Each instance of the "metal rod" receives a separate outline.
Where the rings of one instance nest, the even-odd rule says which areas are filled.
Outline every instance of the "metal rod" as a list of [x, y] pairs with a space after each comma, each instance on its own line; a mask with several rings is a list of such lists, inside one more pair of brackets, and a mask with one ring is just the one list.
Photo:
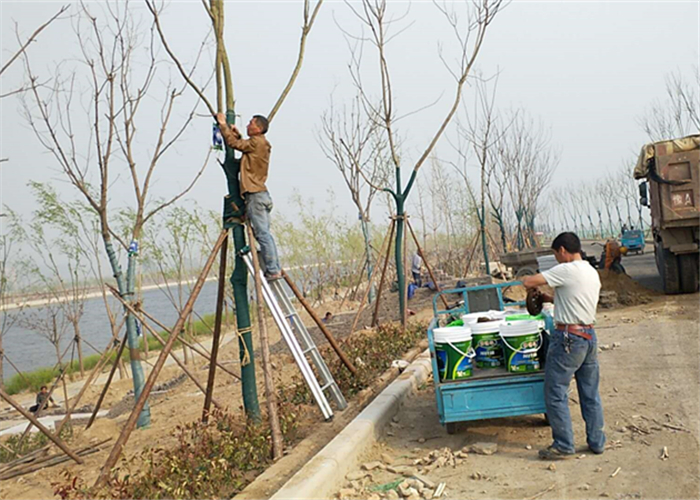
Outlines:
[[193, 288], [190, 296], [174, 327], [172, 333], [169, 337], [148, 377], [146, 383], [136, 401], [135, 406], [125, 424], [120, 435], [111, 451], [109, 456], [104, 464], [94, 486], [103, 486], [106, 482], [111, 470], [116, 464], [128, 439], [136, 424], [139, 415], [145, 405], [158, 376], [184, 324], [192, 309], [215, 259], [228, 235], [228, 230], [222, 230]]
[[[408, 218], [406, 218], [406, 223], [408, 227], [412, 237], [417, 247], [418, 252], [426, 267], [428, 271], [429, 275], [435, 286], [438, 293], [441, 291], [438, 283], [425, 256], [421, 247]], [[450, 308], [449, 307], [444, 295], [440, 295], [441, 298], [446, 308]]]
[[37, 419], [20, 405], [0, 387], [0, 396], [21, 414], [30, 421], [44, 434], [65, 453], [77, 463], [82, 465], [83, 461], [75, 453], [71, 451], [63, 441], [59, 437], [54, 435]]
[[342, 350], [334, 337], [307, 302], [302, 295], [294, 283], [286, 272], [282, 269], [282, 274], [286, 282], [296, 297], [324, 335], [343, 363], [350, 371], [353, 375], [357, 375], [357, 371], [355, 367]]
[[[389, 246], [386, 253], [383, 266], [375, 304], [375, 306], [371, 326], [376, 326], [378, 321], [379, 307], [381, 300], [381, 296], [390, 254]], [[390, 234], [389, 241], [392, 240], [395, 228], [395, 219], [392, 219], [390, 230]]]
[[226, 277], [228, 236], [224, 241], [221, 247], [216, 308], [215, 322], [212, 340], [212, 345], [209, 366], [208, 377], [202, 415], [202, 422], [207, 424], [211, 405], [213, 398], [213, 393], [221, 330]]

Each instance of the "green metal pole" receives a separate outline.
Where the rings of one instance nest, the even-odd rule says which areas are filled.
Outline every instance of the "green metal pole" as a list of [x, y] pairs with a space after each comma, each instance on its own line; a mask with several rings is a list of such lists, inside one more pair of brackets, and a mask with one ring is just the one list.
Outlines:
[[[247, 417], [256, 423], [261, 421], [260, 409], [257, 394], [254, 357], [249, 306], [247, 291], [247, 269], [244, 262], [239, 253], [246, 245], [245, 228], [242, 222], [242, 218], [245, 212], [245, 205], [240, 192], [239, 174], [240, 170], [240, 161], [234, 158], [234, 150], [226, 146], [226, 153], [223, 167], [227, 180], [229, 194], [224, 200], [224, 228], [231, 228], [235, 251], [235, 266], [230, 279], [233, 289], [240, 351], [242, 391], [244, 407]], [[227, 123], [235, 124], [235, 115], [233, 110], [229, 109], [226, 113]]]
[[406, 309], [405, 297], [405, 286], [406, 288], [403, 260], [403, 244], [404, 222], [404, 196], [399, 194], [396, 198], [397, 212], [395, 244], [395, 261], [397, 273], [399, 300], [399, 307], [402, 324], [406, 316], [404, 313]]

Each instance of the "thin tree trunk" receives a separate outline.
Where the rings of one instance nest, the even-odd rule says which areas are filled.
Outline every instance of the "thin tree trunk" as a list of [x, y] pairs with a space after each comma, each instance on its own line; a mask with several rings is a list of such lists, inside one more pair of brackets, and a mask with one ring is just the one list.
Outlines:
[[81, 334], [79, 325], [79, 321], [76, 319], [73, 323], [75, 335], [75, 339], [78, 355], [79, 363], [79, 367], [81, 378], [85, 376], [83, 359], [82, 344]]

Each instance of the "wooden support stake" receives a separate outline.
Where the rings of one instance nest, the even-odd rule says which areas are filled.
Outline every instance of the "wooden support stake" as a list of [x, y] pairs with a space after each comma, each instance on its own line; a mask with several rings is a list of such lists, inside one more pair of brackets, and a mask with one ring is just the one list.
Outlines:
[[334, 337], [308, 303], [303, 297], [299, 290], [286, 272], [282, 269], [282, 274], [285, 280], [297, 299], [302, 305], [324, 335], [343, 363], [350, 371], [353, 375], [357, 375], [357, 370], [350, 360], [347, 357]]
[[258, 318], [258, 325], [262, 355], [262, 364], [269, 422], [271, 431], [273, 460], [277, 460], [283, 456], [283, 439], [279, 421], [277, 400], [270, 355], [268, 334], [265, 319], [260, 267], [257, 252], [255, 248], [255, 238], [250, 221], [246, 225], [250, 245], [250, 249], [254, 272], [254, 280], [256, 295], [256, 306]]
[[[206, 395], [206, 389], [196, 378], [176, 355], [171, 350], [168, 354], [183, 371], [193, 382], [202, 393]], [[120, 295], [118, 290], [106, 284], [107, 287], [112, 293], [122, 304], [131, 313], [138, 317], [138, 313], [131, 304], [124, 300]], [[155, 329], [145, 322], [142, 322], [142, 326], [146, 328], [162, 346], [166, 346], [166, 341], [157, 333]], [[217, 408], [224, 408], [217, 400], [212, 399], [212, 401]]]
[[[171, 336], [172, 333], [165, 325], [141, 308], [138, 311], [138, 318], [144, 323], [143, 319], [141, 315], [145, 316], [146, 318], [150, 320]], [[211, 358], [210, 356], [203, 347], [201, 349], [181, 338], [180, 342], [188, 346], [196, 353], [211, 363]], [[238, 380], [241, 380], [241, 377], [217, 361], [217, 367]]]
[[[390, 254], [391, 252], [389, 251], [390, 247], [388, 247], [386, 252], [379, 285], [375, 305], [371, 326], [375, 327], [378, 323], [379, 306], [381, 301], [382, 291], [385, 280], [386, 270], [387, 270]], [[390, 234], [389, 241], [391, 242], [394, 233], [396, 221], [392, 219], [390, 230]]]
[[[429, 275], [435, 286], [438, 293], [441, 291], [438, 283], [436, 279], [421, 247], [413, 229], [409, 221], [408, 217], [406, 217], [406, 223], [410, 231], [412, 237], [417, 247], [418, 252], [426, 267], [428, 271]], [[441, 298], [445, 307], [449, 309], [449, 306], [444, 295], [440, 295], [440, 299]]]
[[59, 437], [54, 435], [37, 419], [20, 405], [0, 387], [0, 397], [10, 404], [14, 408], [27, 419], [31, 422], [44, 434], [65, 453], [77, 463], [82, 465], [83, 461], [74, 453], [73, 453]]
[[480, 234], [480, 228], [477, 232], [475, 237], [473, 241], [472, 249], [468, 258], [464, 273], [464, 277], [466, 278], [469, 272], [469, 268], [470, 268], [473, 257], [478, 246], [478, 238]]
[[[363, 309], [365, 303], [369, 294], [373, 280], [376, 275], [375, 272], [369, 280], [368, 279], [368, 284], [354, 319], [350, 331], [351, 335], [354, 331], [356, 326]], [[387, 231], [387, 232], [380, 248], [380, 252], [375, 260], [373, 268], [377, 269], [376, 268], [377, 263], [384, 251], [385, 244], [388, 241], [389, 245], [387, 247], [387, 251], [389, 251], [391, 241], [388, 238], [391, 231]]]
[[213, 398], [213, 393], [218, 355], [222, 321], [226, 276], [228, 236], [222, 245], [220, 253], [220, 265], [219, 270], [215, 321], [212, 342], [212, 346], [209, 365], [208, 376], [202, 415], [202, 422], [207, 424], [211, 405]]
[[347, 298], [358, 288], [363, 278], [365, 270], [367, 266], [367, 259], [364, 259], [363, 265], [358, 277], [357, 283], [353, 286], [351, 285], [346, 291], [340, 305], [339, 310], [342, 310]]
[[190, 296], [174, 327], [172, 332], [151, 371], [144, 387], [136, 402], [135, 406], [125, 424], [121, 433], [100, 472], [95, 484], [96, 488], [105, 485], [112, 469], [116, 464], [131, 433], [135, 427], [139, 415], [145, 405], [147, 400], [167, 357], [173, 346], [206, 280], [207, 276], [220, 249], [228, 235], [228, 230], [222, 230], [193, 288]]
[[127, 332], [125, 332], [117, 351], [115, 359], [105, 384], [96, 403], [94, 410], [86, 426], [86, 430], [90, 428], [95, 419], [108, 390], [114, 375], [117, 369], [127, 341]]

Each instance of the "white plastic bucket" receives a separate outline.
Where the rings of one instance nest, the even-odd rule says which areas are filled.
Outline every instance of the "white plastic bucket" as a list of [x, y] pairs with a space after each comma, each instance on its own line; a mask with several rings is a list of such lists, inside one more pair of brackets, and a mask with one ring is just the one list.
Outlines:
[[542, 344], [542, 340], [541, 321], [533, 320], [519, 320], [521, 321], [504, 322], [499, 326], [500, 336], [503, 342], [504, 348], [504, 356], [506, 361], [507, 367], [510, 372], [528, 372], [537, 371], [541, 368], [537, 352]]
[[472, 360], [475, 355], [474, 351], [471, 345], [472, 339], [471, 327], [469, 325], [460, 326], [437, 328], [433, 330], [434, 342], [440, 380], [457, 380], [470, 377], [472, 374]]

